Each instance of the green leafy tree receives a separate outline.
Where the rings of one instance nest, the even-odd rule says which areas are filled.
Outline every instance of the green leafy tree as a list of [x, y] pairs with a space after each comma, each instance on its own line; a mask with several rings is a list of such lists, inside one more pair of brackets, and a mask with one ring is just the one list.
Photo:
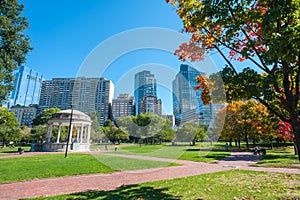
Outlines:
[[[30, 133], [31, 137], [30, 136], [31, 140], [38, 142], [42, 142], [46, 140], [47, 126], [44, 124], [39, 124], [41, 125], [37, 125], [32, 128]], [[56, 131], [53, 132], [56, 133]]]
[[20, 140], [23, 141], [27, 141], [27, 143], [30, 139], [30, 134], [31, 128], [30, 128], [26, 126], [21, 126], [20, 129]]
[[155, 134], [154, 138], [158, 139], [160, 142], [161, 143], [163, 141], [169, 141], [174, 140], [176, 135], [176, 131], [171, 127], [169, 126], [170, 122], [170, 120], [165, 120], [164, 124], [161, 130], [156, 134]]
[[3, 143], [3, 147], [5, 146], [5, 142], [8, 141], [14, 141], [19, 140], [20, 136], [20, 133], [19, 124], [16, 117], [15, 119], [15, 117], [13, 112], [9, 112], [7, 108], [3, 107], [0, 107], [0, 137]]
[[156, 140], [171, 140], [170, 138], [174, 139], [174, 133], [172, 129], [168, 127], [169, 122], [164, 119], [161, 117], [155, 114], [147, 113], [142, 113], [144, 114], [140, 114], [137, 116], [132, 116], [122, 117], [118, 118], [115, 122], [117, 126], [126, 132], [130, 134], [131, 137], [137, 140], [141, 139], [148, 143], [152, 141], [152, 143]]
[[189, 122], [185, 123], [177, 129], [176, 140], [178, 141], [189, 142], [193, 144], [191, 145], [195, 145], [196, 140], [203, 140], [206, 138], [205, 129], [204, 127], [194, 122]]
[[[300, 96], [300, 26], [299, 15], [300, 5], [299, 1], [283, 1], [261, 0], [256, 1], [252, 0], [238, 1], [230, 0], [220, 1], [166, 0], [170, 3], [176, 6], [177, 12], [184, 24], [184, 31], [192, 35], [189, 43], [184, 43], [175, 52], [182, 60], [189, 59], [193, 61], [203, 60], [206, 53], [213, 52], [218, 52], [227, 63], [228, 66], [226, 72], [232, 76], [227, 76], [229, 81], [233, 87], [227, 87], [227, 98], [249, 99], [254, 98], [264, 105], [283, 121], [291, 124], [294, 133], [296, 146], [298, 150], [298, 157], [300, 161], [300, 106], [299, 102]], [[238, 73], [237, 69], [232, 60], [241, 61], [247, 60], [248, 64], [252, 63], [251, 68], [246, 68], [242, 71]], [[206, 87], [202, 87], [204, 96], [209, 97], [210, 93]], [[225, 54], [229, 52], [229, 59]], [[239, 83], [237, 85], [231, 82]]]
[[97, 111], [93, 111], [89, 113], [89, 115], [92, 121], [91, 128], [91, 137], [92, 141], [98, 141], [98, 142], [103, 139], [105, 135], [104, 134], [103, 130], [101, 129], [100, 124], [99, 113]]
[[52, 116], [54, 114], [60, 111], [60, 109], [58, 108], [48, 108], [50, 109], [45, 109], [42, 113], [38, 114], [34, 120], [33, 118], [33, 124], [34, 126], [38, 125], [42, 125], [47, 123], [48, 121]]
[[17, 0], [1, 0], [0, 3], [0, 66], [0, 103], [2, 104], [11, 90], [13, 89], [12, 82], [13, 84], [14, 77], [12, 72], [22, 65], [26, 61], [26, 56], [31, 49], [29, 42], [29, 38], [24, 32], [28, 27], [28, 23], [26, 19], [23, 14], [24, 5], [20, 5]]
[[121, 129], [116, 127], [117, 126], [113, 126], [109, 127], [104, 127], [107, 128], [105, 132], [105, 135], [107, 139], [108, 139], [114, 143], [119, 143], [120, 140], [125, 140], [129, 139], [129, 134]]

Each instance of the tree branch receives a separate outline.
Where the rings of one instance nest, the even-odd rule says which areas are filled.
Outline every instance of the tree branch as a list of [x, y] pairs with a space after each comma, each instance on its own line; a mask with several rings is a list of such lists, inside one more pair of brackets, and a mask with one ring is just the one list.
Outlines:
[[237, 72], [232, 64], [226, 57], [222, 51], [221, 51], [217, 45], [214, 45], [214, 49], [215, 47], [219, 53], [220, 53], [223, 58], [227, 63], [232, 70], [233, 70], [236, 75], [237, 75]]
[[[255, 45], [253, 48], [262, 65], [262, 69], [263, 67], [265, 72], [266, 71], [268, 73], [270, 73], [270, 71], [262, 59], [261, 55], [260, 55], [255, 47]], [[229, 4], [228, 2], [227, 6], [228, 4], [228, 8], [231, 15], [234, 21], [237, 21], [236, 18], [233, 13], [232, 9]], [[241, 26], [241, 30], [248, 40], [251, 41], [250, 37], [249, 36], [243, 28]]]
[[289, 123], [290, 123], [290, 120], [285, 117], [280, 113], [278, 112], [269, 105], [269, 104], [259, 97], [255, 97], [258, 101], [268, 108], [268, 110], [269, 110], [275, 114], [277, 116], [283, 121]]

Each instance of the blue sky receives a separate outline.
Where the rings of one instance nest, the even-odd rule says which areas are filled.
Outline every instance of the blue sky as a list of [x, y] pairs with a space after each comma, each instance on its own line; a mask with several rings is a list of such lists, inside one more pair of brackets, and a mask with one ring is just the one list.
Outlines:
[[[122, 54], [115, 55], [117, 51], [130, 43], [135, 42], [139, 38], [146, 41], [153, 35], [135, 35], [130, 39], [123, 39], [116, 43], [109, 42], [128, 31], [137, 30], [149, 27], [169, 30], [173, 30], [175, 35], [174, 44], [179, 44], [176, 38], [182, 27], [182, 23], [172, 6], [166, 4], [165, 0], [116, 0], [112, 1], [106, 0], [89, 0], [85, 1], [73, 0], [53, 0], [49, 1], [41, 0], [20, 0], [25, 6], [24, 13], [30, 23], [30, 27], [26, 32], [32, 40], [31, 44], [34, 49], [28, 56], [26, 66], [31, 68], [44, 74], [47, 79], [58, 77], [74, 77], [78, 76], [80, 70], [90, 58], [97, 49], [102, 48], [96, 56], [97, 62], [92, 70], [88, 71], [90, 76], [102, 76], [113, 81], [116, 86], [116, 91], [115, 96], [119, 93], [129, 93], [133, 94], [133, 74], [140, 70], [147, 69], [151, 71], [156, 71], [156, 76], [161, 77], [158, 81], [158, 96], [163, 100], [163, 110], [167, 113], [172, 113], [171, 81], [178, 70], [181, 63], [176, 56], [173, 55], [174, 45], [167, 50], [161, 49], [159, 45], [164, 43], [169, 38], [157, 37], [150, 39], [150, 42], [155, 39], [158, 44], [155, 48], [148, 48], [142, 44], [143, 48], [130, 50]], [[203, 70], [209, 69], [215, 67], [213, 63], [200, 63], [204, 66]], [[103, 65], [104, 59], [113, 54], [115, 58]], [[212, 58], [218, 67], [225, 65], [217, 58]], [[106, 41], [109, 47], [103, 45]], [[102, 69], [103, 73], [99, 73]]]

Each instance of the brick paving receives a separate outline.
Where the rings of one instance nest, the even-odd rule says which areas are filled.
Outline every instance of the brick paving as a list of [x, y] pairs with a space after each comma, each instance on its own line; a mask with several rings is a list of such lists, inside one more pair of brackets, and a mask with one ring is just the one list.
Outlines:
[[[197, 162], [153, 157], [116, 154], [110, 154], [113, 156], [119, 156], [133, 158], [171, 162], [183, 164], [183, 166], [177, 166], [151, 169], [128, 171], [117, 172], [106, 174], [97, 174], [74, 176], [26, 181], [11, 183], [0, 184], [0, 199], [15, 199], [48, 196], [93, 190], [113, 190], [123, 185], [136, 184], [160, 180], [164, 180], [201, 174], [236, 169], [273, 172], [278, 172], [300, 174], [300, 169], [273, 168], [251, 167], [251, 165], [261, 159], [259, 156], [252, 155], [248, 153], [241, 153], [235, 152], [229, 157], [215, 163], [203, 163]], [[30, 155], [34, 155], [37, 153], [33, 153]]]

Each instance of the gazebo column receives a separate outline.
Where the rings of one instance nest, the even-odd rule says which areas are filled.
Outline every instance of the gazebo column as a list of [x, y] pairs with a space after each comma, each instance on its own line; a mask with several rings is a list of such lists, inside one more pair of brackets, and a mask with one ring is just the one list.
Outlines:
[[80, 139], [80, 144], [82, 144], [83, 138], [83, 134], [84, 128], [83, 124], [81, 124], [81, 128]]
[[85, 126], [84, 137], [84, 143], [87, 143], [87, 136], [88, 128], [89, 127]]
[[69, 143], [73, 142], [72, 141], [72, 134], [73, 128], [73, 124], [71, 124], [70, 131], [69, 139]]
[[46, 139], [47, 143], [50, 143], [51, 141], [52, 136], [53, 124], [51, 123], [48, 124], [48, 129], [47, 138]]
[[81, 129], [80, 131], [81, 128], [77, 127], [76, 141], [78, 144], [79, 141], [79, 137], [80, 133]]
[[61, 134], [61, 128], [62, 124], [60, 121], [58, 128], [58, 132], [57, 141], [55, 142], [59, 143]]
[[88, 126], [87, 129], [88, 127], [87, 139], [87, 143], [90, 143], [90, 138], [91, 126], [89, 124]]

